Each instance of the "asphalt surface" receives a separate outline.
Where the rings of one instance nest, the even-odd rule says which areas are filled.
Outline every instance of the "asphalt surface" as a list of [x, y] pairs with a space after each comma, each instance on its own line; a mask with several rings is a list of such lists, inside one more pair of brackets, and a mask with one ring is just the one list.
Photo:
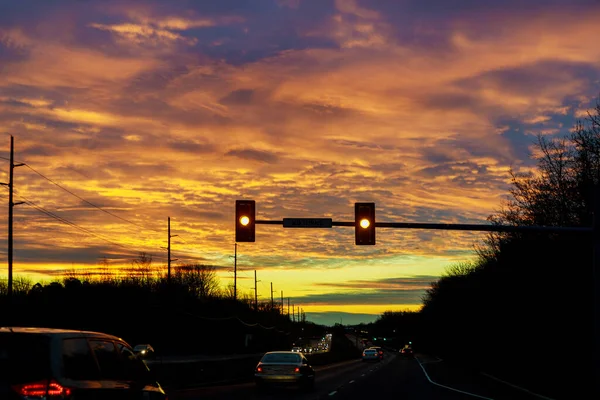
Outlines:
[[168, 392], [170, 400], [219, 399], [290, 399], [297, 400], [320, 399], [343, 400], [376, 398], [381, 399], [448, 400], [467, 399], [502, 400], [546, 400], [550, 399], [535, 395], [489, 378], [483, 375], [461, 370], [438, 359], [419, 355], [414, 358], [404, 358], [395, 353], [387, 352], [382, 362], [364, 362], [357, 360], [316, 368], [316, 377], [315, 388], [308, 392], [292, 388], [273, 388], [264, 393], [257, 393], [253, 382], [190, 389]]

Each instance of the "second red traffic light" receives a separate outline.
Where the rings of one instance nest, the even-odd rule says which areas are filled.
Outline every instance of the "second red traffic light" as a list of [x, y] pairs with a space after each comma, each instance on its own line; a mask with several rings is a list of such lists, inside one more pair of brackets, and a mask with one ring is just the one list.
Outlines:
[[375, 230], [375, 203], [372, 202], [368, 203], [355, 203], [355, 245], [375, 245], [376, 241]]

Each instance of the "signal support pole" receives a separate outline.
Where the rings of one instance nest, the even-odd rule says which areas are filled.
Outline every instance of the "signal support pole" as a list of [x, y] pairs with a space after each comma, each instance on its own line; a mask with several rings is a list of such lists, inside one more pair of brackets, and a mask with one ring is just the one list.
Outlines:
[[234, 262], [234, 301], [238, 300], [237, 299], [237, 243], [235, 243]]
[[14, 168], [26, 164], [20, 163], [14, 164], [14, 138], [11, 134], [10, 137], [9, 183], [1, 183], [1, 184], [7, 186], [9, 190], [8, 215], [8, 274], [7, 291], [9, 304], [12, 304], [13, 286], [13, 207], [18, 204], [22, 204], [25, 202], [13, 202], [13, 190], [14, 186], [13, 182]]
[[274, 303], [273, 292], [274, 294], [273, 288], [273, 284], [271, 281], [270, 285], [271, 289], [271, 312], [274, 308]]
[[255, 311], [258, 311], [257, 292], [257, 282], [259, 282], [257, 279], [257, 273], [255, 269], [254, 274], [254, 280], [255, 284], [254, 288], [255, 294]]

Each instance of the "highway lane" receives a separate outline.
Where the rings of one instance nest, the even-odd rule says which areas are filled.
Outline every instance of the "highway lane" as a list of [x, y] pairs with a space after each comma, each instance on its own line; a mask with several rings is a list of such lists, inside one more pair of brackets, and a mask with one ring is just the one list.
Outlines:
[[329, 396], [330, 399], [341, 400], [367, 399], [375, 395], [380, 399], [433, 400], [540, 400], [540, 398], [488, 379], [480, 375], [472, 375], [463, 371], [458, 371], [442, 363], [435, 363], [436, 367], [435, 374], [427, 370], [432, 368], [426, 364], [420, 365], [420, 358], [408, 359], [397, 356], [385, 367], [364, 379], [358, 380], [350, 384], [349, 382], [338, 389], [334, 396]]
[[168, 393], [170, 400], [221, 399], [278, 399], [309, 400], [320, 399], [341, 400], [368, 399], [374, 396], [380, 399], [439, 400], [481, 399], [486, 400], [541, 400], [538, 397], [486, 378], [480, 375], [475, 376], [453, 369], [449, 366], [431, 359], [406, 359], [389, 352], [381, 363], [364, 363], [358, 360], [317, 368], [315, 389], [309, 392], [288, 388], [274, 388], [265, 393], [257, 393], [253, 382], [182, 390]]
[[257, 393], [253, 381], [234, 385], [226, 385], [184, 390], [168, 393], [171, 400], [189, 399], [187, 400], [200, 399], [277, 399], [282, 398], [298, 400], [318, 399], [328, 395], [343, 385], [350, 379], [366, 376], [380, 369], [389, 362], [388, 360], [378, 363], [363, 363], [360, 359], [321, 367], [315, 367], [316, 373], [315, 389], [307, 392], [293, 388], [275, 388], [268, 390], [264, 393]]

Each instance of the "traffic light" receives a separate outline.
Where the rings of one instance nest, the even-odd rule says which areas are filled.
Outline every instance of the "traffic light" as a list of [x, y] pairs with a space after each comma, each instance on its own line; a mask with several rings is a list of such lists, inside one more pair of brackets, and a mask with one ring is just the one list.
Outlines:
[[235, 223], [236, 235], [235, 242], [255, 242], [255, 200], [236, 200]]
[[355, 245], [375, 245], [375, 203], [355, 203]]

